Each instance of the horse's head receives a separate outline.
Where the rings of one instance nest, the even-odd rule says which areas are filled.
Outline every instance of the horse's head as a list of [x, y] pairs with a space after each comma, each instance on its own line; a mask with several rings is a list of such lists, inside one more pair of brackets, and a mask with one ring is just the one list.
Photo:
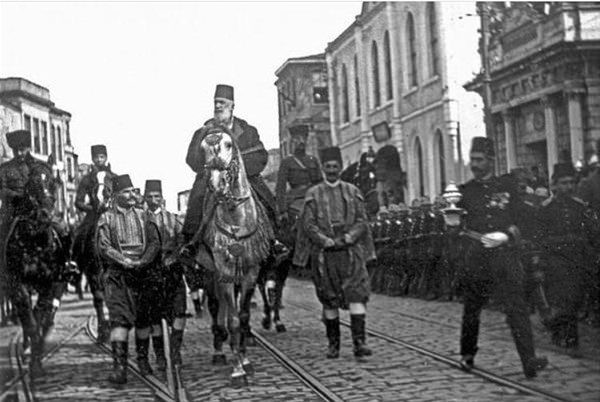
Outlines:
[[240, 155], [236, 145], [232, 137], [225, 128], [211, 128], [204, 137], [201, 143], [201, 147], [205, 155], [205, 167], [208, 171], [210, 176], [209, 183], [212, 189], [218, 194], [225, 195], [230, 194], [238, 182], [238, 177], [241, 169], [243, 169], [243, 163], [240, 165]]
[[94, 190], [95, 202], [96, 200], [98, 208], [105, 206], [108, 202], [112, 193], [112, 183], [108, 174], [107, 170], [99, 170], [95, 172], [96, 184]]

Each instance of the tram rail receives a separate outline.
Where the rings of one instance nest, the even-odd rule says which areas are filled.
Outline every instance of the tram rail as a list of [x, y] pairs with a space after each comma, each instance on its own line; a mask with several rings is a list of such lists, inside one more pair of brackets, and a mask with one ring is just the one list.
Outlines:
[[[560, 395], [510, 379], [483, 369], [475, 367], [467, 373], [482, 378], [487, 381], [503, 386], [511, 388], [524, 394], [544, 398], [551, 401], [562, 402], [568, 402], [571, 400]], [[465, 372], [462, 368], [459, 361], [429, 349], [417, 345], [388, 335], [371, 327], [367, 327], [366, 332], [372, 337], [380, 339], [397, 346], [408, 349]], [[319, 314], [320, 312], [312, 307], [289, 301], [285, 304], [301, 309]], [[350, 322], [340, 318], [340, 324], [350, 328]]]

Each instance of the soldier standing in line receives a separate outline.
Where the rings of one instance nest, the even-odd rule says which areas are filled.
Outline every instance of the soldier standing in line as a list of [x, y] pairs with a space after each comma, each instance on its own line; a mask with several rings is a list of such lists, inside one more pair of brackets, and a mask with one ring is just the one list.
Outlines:
[[[157, 297], [157, 301], [162, 304], [157, 307], [163, 311], [162, 315], [166, 318], [171, 330], [170, 335], [171, 354], [173, 364], [180, 365], [182, 361], [180, 352], [186, 320], [186, 287], [183, 275], [183, 268], [174, 258], [177, 247], [181, 242], [181, 224], [176, 214], [169, 212], [163, 208], [164, 200], [162, 192], [162, 184], [160, 180], [146, 180], [144, 195], [148, 207], [147, 213], [151, 215], [158, 228], [162, 245], [162, 258], [161, 262], [163, 267], [164, 283], [163, 299]], [[162, 332], [160, 324], [156, 323], [153, 327], [152, 343], [156, 356], [157, 369], [163, 372], [166, 368], [166, 363]]]
[[474, 365], [474, 358], [478, 350], [478, 338], [481, 312], [491, 295], [501, 302], [523, 367], [526, 378], [532, 378], [548, 364], [547, 359], [535, 356], [534, 344], [528, 310], [524, 295], [525, 272], [512, 249], [519, 241], [520, 236], [513, 213], [515, 195], [514, 188], [493, 174], [494, 148], [492, 141], [484, 137], [475, 137], [472, 142], [470, 157], [474, 179], [461, 186], [463, 197], [459, 205], [466, 210], [466, 229], [479, 234], [480, 240], [467, 239], [465, 263], [461, 286], [464, 297], [464, 307], [461, 336], [461, 365], [466, 370], [471, 370]]
[[339, 179], [343, 164], [340, 149], [335, 146], [321, 150], [320, 157], [325, 181], [310, 188], [306, 193], [302, 224], [294, 257], [294, 263], [303, 267], [310, 258], [317, 296], [323, 307], [323, 315], [329, 344], [327, 358], [339, 358], [340, 343], [339, 309], [349, 309], [351, 316], [351, 327], [355, 357], [360, 358], [371, 355], [371, 351], [365, 344], [366, 305], [370, 292], [369, 279], [366, 263], [375, 258], [373, 241], [366, 216], [363, 196], [357, 187]]
[[540, 215], [541, 229], [538, 236], [543, 248], [546, 290], [550, 303], [558, 309], [551, 319], [545, 322], [552, 333], [552, 339], [555, 344], [577, 351], [579, 345], [578, 332], [578, 312], [581, 307], [584, 287], [592, 278], [592, 273], [597, 257], [592, 245], [597, 245], [600, 232], [600, 227], [597, 214], [587, 206], [585, 202], [574, 196], [576, 171], [570, 162], [554, 165], [553, 182], [555, 195], [543, 203]]
[[152, 324], [156, 322], [156, 311], [152, 311], [153, 301], [158, 291], [153, 285], [156, 281], [156, 276], [159, 272], [161, 246], [158, 228], [150, 215], [135, 207], [136, 201], [129, 175], [121, 175], [113, 178], [114, 205], [101, 215], [98, 223], [99, 251], [101, 255], [107, 262], [105, 290], [111, 328], [110, 337], [114, 360], [112, 373], [109, 377], [110, 383], [123, 384], [127, 382], [128, 336], [129, 330], [135, 326], [136, 331], [136, 352], [140, 371], [145, 375], [152, 372], [148, 359], [149, 338]]
[[[98, 323], [98, 341], [102, 343], [108, 341], [109, 326], [104, 316], [104, 288], [101, 277], [102, 269], [96, 255], [96, 230], [99, 217], [106, 208], [103, 200], [99, 198], [100, 187], [110, 182], [115, 175], [107, 163], [107, 150], [105, 145], [93, 145], [90, 150], [93, 163], [90, 172], [83, 177], [77, 189], [75, 205], [78, 210], [86, 214], [83, 220], [76, 230], [73, 248], [73, 255], [82, 272], [85, 273], [93, 298], [93, 304], [96, 312]], [[108, 191], [105, 187], [103, 197], [109, 197]], [[101, 176], [105, 176], [103, 184], [98, 182]]]

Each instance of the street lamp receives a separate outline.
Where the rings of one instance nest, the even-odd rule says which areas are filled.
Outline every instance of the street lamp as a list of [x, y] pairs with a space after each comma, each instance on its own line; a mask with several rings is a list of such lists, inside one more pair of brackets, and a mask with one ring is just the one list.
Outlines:
[[462, 208], [457, 207], [456, 204], [461, 201], [462, 195], [459, 190], [456, 184], [452, 181], [446, 186], [446, 187], [442, 196], [449, 206], [441, 210], [443, 214], [445, 225], [450, 229], [455, 229], [460, 227], [462, 222], [462, 217], [467, 212]]

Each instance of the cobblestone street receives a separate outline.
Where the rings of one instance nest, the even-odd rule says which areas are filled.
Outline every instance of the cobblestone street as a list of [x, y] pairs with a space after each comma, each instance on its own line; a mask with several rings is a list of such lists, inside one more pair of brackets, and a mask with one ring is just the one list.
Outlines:
[[[507, 386], [501, 386], [417, 352], [374, 337], [367, 340], [375, 354], [365, 362], [358, 362], [353, 358], [350, 330], [343, 326], [341, 357], [337, 360], [324, 359], [326, 340], [313, 287], [310, 282], [290, 279], [284, 295], [284, 308], [282, 315], [288, 331], [281, 334], [260, 327], [261, 306], [253, 310], [253, 327], [278, 349], [296, 362], [344, 401], [528, 401], [545, 400], [538, 396], [527, 395]], [[260, 346], [250, 348], [248, 354], [256, 369], [247, 386], [235, 388], [229, 384], [230, 366], [215, 367], [211, 364], [212, 344], [209, 319], [206, 313], [204, 317], [189, 320], [183, 348], [184, 365], [182, 376], [186, 389], [192, 400], [221, 401], [300, 401], [319, 400], [319, 396]], [[502, 314], [487, 310], [483, 315], [482, 335], [476, 363], [478, 367], [521, 383], [553, 393], [567, 400], [596, 401], [600, 399], [600, 359], [598, 355], [598, 331], [584, 326], [584, 358], [575, 359], [550, 346], [547, 337], [536, 323], [536, 339], [540, 355], [547, 355], [551, 365], [534, 380], [524, 380], [515, 350]], [[34, 393], [40, 401], [149, 401], [154, 400], [153, 392], [131, 373], [127, 386], [115, 388], [106, 381], [112, 359], [93, 344], [84, 331], [80, 331], [55, 352], [44, 364], [49, 376], [34, 382]], [[457, 303], [428, 302], [417, 299], [373, 295], [369, 307], [367, 326], [390, 336], [458, 360], [458, 341], [461, 306]], [[90, 300], [78, 301], [74, 295], [68, 295], [62, 305], [48, 350], [81, 328], [92, 311]], [[16, 331], [15, 327], [0, 328], [2, 338], [3, 368], [7, 368], [7, 341]], [[8, 370], [3, 370], [2, 386], [12, 378]]]

